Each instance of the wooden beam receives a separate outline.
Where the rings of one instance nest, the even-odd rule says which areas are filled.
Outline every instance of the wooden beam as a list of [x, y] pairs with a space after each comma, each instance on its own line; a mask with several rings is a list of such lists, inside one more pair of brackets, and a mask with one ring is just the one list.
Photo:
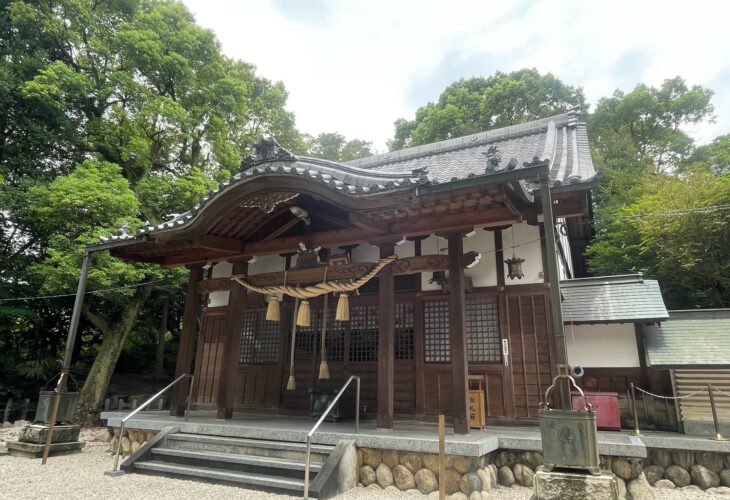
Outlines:
[[[196, 285], [203, 277], [203, 269], [199, 267], [192, 267], [189, 273], [188, 287], [185, 299], [182, 328], [179, 344], [175, 374], [176, 378], [184, 374], [191, 374], [196, 336], [198, 319], [200, 312], [200, 298], [196, 290]], [[173, 389], [169, 413], [173, 416], [183, 416], [186, 408], [185, 403], [188, 392], [188, 384], [178, 383]]]
[[[218, 389], [216, 403], [218, 419], [231, 419], [234, 399], [233, 394], [234, 378], [236, 374], [237, 356], [239, 352], [239, 347], [241, 327], [247, 290], [239, 286], [231, 289], [229, 297], [227, 317], [222, 349], [222, 359], [218, 382]], [[239, 260], [233, 263], [233, 274], [245, 274], [248, 269], [248, 262]]]
[[[472, 211], [435, 217], [422, 217], [392, 223], [387, 233], [377, 232], [369, 229], [353, 228], [336, 230], [293, 236], [281, 237], [243, 244], [239, 255], [263, 255], [297, 251], [301, 241], [309, 247], [323, 246], [328, 247], [358, 244], [365, 242], [378, 243], [389, 240], [395, 235], [403, 235], [407, 236], [438, 232], [464, 226], [485, 227], [513, 222], [516, 217], [505, 206], [484, 211]], [[194, 251], [189, 254], [176, 255], [165, 258], [164, 265], [171, 266], [227, 259], [235, 255], [228, 250], [208, 253]]]
[[495, 255], [496, 265], [497, 287], [505, 287], [504, 257], [503, 240], [502, 229], [493, 232], [494, 237]]
[[390, 228], [391, 234], [399, 234], [407, 236], [447, 231], [456, 227], [476, 226], [477, 227], [487, 227], [491, 225], [498, 225], [512, 222], [516, 218], [515, 214], [506, 207], [495, 207], [484, 211], [472, 210], [454, 214], [449, 214], [437, 216], [426, 216], [414, 218], [410, 220], [400, 221], [392, 224]]
[[350, 213], [348, 217], [351, 224], [359, 228], [382, 234], [390, 232], [387, 224], [379, 224], [375, 222], [371, 221], [365, 221], [360, 217]]
[[[394, 340], [395, 318], [395, 299], [393, 273], [393, 266], [387, 266], [379, 272], [379, 317], [378, 350], [377, 399], [377, 428], [393, 429], [394, 399]], [[380, 254], [381, 258], [390, 256], [394, 254], [394, 243], [385, 243], [380, 246]]]
[[202, 235], [191, 242], [201, 248], [227, 253], [240, 254], [243, 245], [242, 241], [234, 238], [230, 238], [212, 235]]
[[[286, 274], [286, 284], [310, 284], [323, 281], [325, 277], [330, 281], [336, 280], [357, 279], [368, 273], [375, 267], [376, 263], [352, 263], [333, 266], [322, 265], [310, 268], [288, 270]], [[402, 258], [398, 259], [388, 266], [394, 275], [403, 275], [431, 271], [445, 271], [449, 269], [449, 260], [447, 255], [434, 254], [422, 256]], [[255, 286], [271, 286], [284, 284], [284, 271], [279, 272], [265, 273], [243, 276], [249, 283]], [[462, 267], [466, 268], [478, 258], [478, 252], [472, 251], [464, 254], [462, 260]], [[220, 280], [229, 280], [229, 278], [220, 278], [215, 280], [216, 284], [202, 286], [207, 291], [222, 289], [229, 289], [228, 285], [223, 285]], [[203, 284], [214, 280], [203, 280]]]
[[300, 222], [304, 222], [298, 218], [293, 218], [292, 220], [288, 221], [281, 226], [265, 236], [262, 240], [270, 240], [278, 237], [287, 231], [292, 228]]
[[463, 240], [461, 233], [457, 232], [448, 235], [449, 267], [449, 310], [451, 349], [452, 377], [452, 411], [454, 432], [458, 434], [466, 434], [470, 433], [468, 403], [468, 388], [467, 384], [468, 370], [465, 324], [465, 302], [464, 271], [462, 266]]
[[348, 228], [353, 227], [349, 220], [342, 219], [338, 217], [328, 214], [324, 212], [313, 212], [315, 213], [310, 213], [310, 217], [324, 220], [331, 223], [344, 228]]

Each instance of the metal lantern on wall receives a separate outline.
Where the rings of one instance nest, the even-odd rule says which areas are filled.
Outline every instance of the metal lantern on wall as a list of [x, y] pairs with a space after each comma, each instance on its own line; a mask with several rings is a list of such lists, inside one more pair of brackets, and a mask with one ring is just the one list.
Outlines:
[[508, 266], [508, 277], [512, 280], [517, 279], [521, 279], [524, 277], [524, 273], [522, 269], [522, 265], [525, 261], [525, 258], [520, 258], [515, 255], [515, 251], [514, 226], [511, 227], [512, 237], [512, 257], [504, 261]]
[[508, 277], [513, 280], [515, 279], [523, 279], [524, 275], [522, 268], [522, 263], [524, 263], [526, 259], [516, 257], [513, 253], [513, 257], [504, 261], [508, 266]]

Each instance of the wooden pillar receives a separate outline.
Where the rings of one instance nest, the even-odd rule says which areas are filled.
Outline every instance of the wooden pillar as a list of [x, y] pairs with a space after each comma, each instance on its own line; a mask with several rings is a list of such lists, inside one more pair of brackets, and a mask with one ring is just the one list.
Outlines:
[[[388, 265], [379, 272], [379, 327], [378, 352], [377, 401], [377, 428], [393, 429], [394, 399], [394, 356], [395, 300], [393, 272], [393, 265]], [[394, 255], [394, 243], [382, 243], [380, 247], [380, 258], [387, 257]]]
[[[203, 269], [199, 267], [190, 267], [189, 272], [189, 278], [184, 308], [182, 328], [178, 351], [175, 374], [176, 378], [184, 374], [190, 374], [192, 369], [198, 319], [200, 312], [200, 298], [197, 287], [203, 275]], [[185, 406], [189, 384], [180, 381], [172, 392], [170, 410], [170, 414], [174, 416], [184, 416]]]
[[[223, 344], [223, 356], [220, 370], [216, 403], [217, 409], [217, 419], [232, 419], [233, 397], [233, 379], [236, 373], [237, 359], [239, 352], [239, 345], [242, 319], [244, 311], [244, 304], [246, 297], [246, 290], [238, 284], [234, 284], [230, 291], [228, 304], [226, 328]], [[248, 270], [247, 256], [245, 260], [238, 260], [233, 262], [233, 275], [246, 274]]]
[[[567, 349], [564, 332], [560, 286], [557, 259], [555, 229], [548, 173], [540, 176], [541, 188], [541, 199], [544, 222], [546, 264], [547, 268], [543, 270], [547, 275], [550, 291], [549, 296], [553, 326], [556, 358], [556, 369], [559, 374], [569, 374], [569, 367], [567, 357]], [[567, 378], [561, 378], [558, 382], [558, 395], [561, 409], [571, 410], [570, 384]]]
[[465, 316], [465, 296], [463, 258], [463, 235], [459, 232], [448, 234], [448, 246], [449, 268], [448, 284], [449, 288], [449, 307], [452, 374], [452, 395], [453, 399], [452, 408], [454, 433], [467, 435], [470, 431], [469, 422], [467, 377], [468, 373], [468, 365], [466, 347]]

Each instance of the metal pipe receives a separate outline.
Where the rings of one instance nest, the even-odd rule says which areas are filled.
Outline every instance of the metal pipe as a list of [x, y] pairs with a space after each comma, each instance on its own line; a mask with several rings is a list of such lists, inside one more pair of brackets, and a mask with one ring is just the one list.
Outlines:
[[[548, 279], [549, 280], [552, 321], [556, 351], [556, 366], [558, 374], [569, 374], [566, 344], [565, 340], [560, 287], [560, 280], [558, 272], [555, 231], [550, 185], [549, 174], [540, 174], [541, 187], [540, 192], [542, 206]], [[558, 386], [560, 405], [561, 409], [570, 410], [571, 406], [570, 386], [567, 379], [561, 379]]]
[[359, 419], [360, 397], [360, 379], [361, 378], [357, 377], [356, 382], [356, 401], [355, 424], [355, 433], [358, 434], [359, 432]]
[[45, 442], [43, 452], [42, 465], [46, 464], [50, 450], [50, 447], [60, 404], [61, 392], [66, 392], [67, 381], [74, 349], [87, 281], [91, 257], [91, 251], [87, 249], [84, 253], [83, 261], [68, 333], [65, 349], [64, 359], [61, 374], [55, 390], [55, 394], [51, 413], [51, 420]]
[[715, 429], [715, 436], [709, 439], [723, 441], [727, 439], [722, 436], [720, 429], [715, 400], [714, 393], [714, 387], [708, 383], [707, 385], [710, 401], [713, 418], [714, 425]]
[[121, 453], [122, 441], [124, 431], [125, 423], [148, 406], [154, 401], [184, 378], [191, 378], [189, 393], [189, 396], [186, 407], [185, 417], [185, 421], [188, 421], [190, 403], [194, 376], [191, 374], [182, 374], [164, 388], [154, 395], [147, 399], [144, 403], [134, 410], [128, 415], [121, 419], [120, 432], [115, 459], [114, 465], [112, 472], [118, 471], [119, 457]]
[[189, 385], [188, 396], [186, 404], [186, 408], [184, 418], [185, 422], [188, 422], [189, 418], [190, 408], [192, 397], [194, 379], [194, 375], [190, 373], [190, 381]]
[[306, 442], [305, 467], [304, 497], [305, 500], [309, 499], [309, 479], [310, 463], [311, 441], [311, 437], [307, 435]]
[[360, 390], [360, 377], [355, 375], [351, 375], [335, 396], [330, 404], [307, 435], [306, 442], [305, 470], [304, 487], [304, 499], [308, 500], [309, 484], [310, 456], [311, 444], [311, 439], [321, 424], [329, 414], [349, 385], [354, 380], [356, 380], [356, 428], [356, 434], [359, 433], [359, 412]]
[[632, 381], [630, 384], [630, 389], [631, 401], [633, 409], [633, 414], [635, 426], [635, 435], [640, 435], [638, 416], [636, 401], [635, 390], [635, 386]]

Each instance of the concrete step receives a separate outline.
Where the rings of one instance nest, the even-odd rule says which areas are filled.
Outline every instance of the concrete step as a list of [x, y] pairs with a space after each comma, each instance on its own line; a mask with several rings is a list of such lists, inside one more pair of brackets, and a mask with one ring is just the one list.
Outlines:
[[154, 460], [137, 462], [134, 468], [139, 471], [147, 471], [171, 475], [191, 477], [210, 480], [216, 480], [267, 488], [300, 492], [303, 491], [304, 481], [300, 479], [282, 477], [246, 472], [215, 469], [202, 466], [186, 465]]
[[[197, 434], [175, 433], [167, 436], [164, 448], [193, 451], [199, 451], [268, 457], [294, 461], [298, 460], [303, 462], [306, 449], [306, 443], [228, 437]], [[334, 446], [324, 445], [311, 445], [311, 463], [323, 463], [334, 448]]]
[[[279, 471], [288, 470], [303, 473], [305, 469], [305, 460], [300, 461], [269, 457], [205, 451], [199, 451], [165, 448], [153, 448], [151, 452], [153, 459], [168, 462], [195, 464], [210, 467], [212, 466], [207, 464], [216, 464], [216, 468], [235, 469], [254, 472], [252, 469], [257, 468], [264, 469], [268, 471], [274, 470]], [[320, 463], [310, 463], [310, 474], [312, 478], [322, 468]]]

